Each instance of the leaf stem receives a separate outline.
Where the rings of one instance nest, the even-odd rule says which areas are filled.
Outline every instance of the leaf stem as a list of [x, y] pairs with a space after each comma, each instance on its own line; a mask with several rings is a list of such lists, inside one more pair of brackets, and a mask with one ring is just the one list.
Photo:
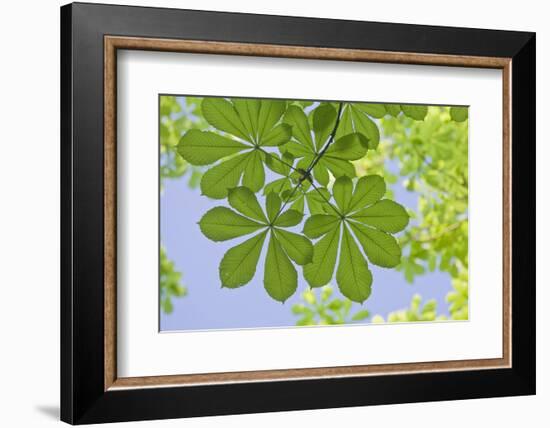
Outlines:
[[320, 190], [312, 181], [311, 183], [313, 187], [317, 192], [325, 201], [337, 214], [340, 218], [343, 218], [344, 217], [342, 213], [335, 207], [330, 203], [330, 202]]
[[340, 101], [339, 105], [336, 121], [333, 129], [327, 142], [320, 152], [316, 156], [310, 165], [307, 169], [305, 175], [309, 175], [309, 174], [325, 153], [328, 149], [334, 140], [335, 135], [340, 122], [342, 109], [343, 109], [343, 103]]
[[277, 156], [272, 156], [272, 154], [270, 153], [258, 146], [256, 149], [264, 153], [265, 155], [270, 156], [274, 159], [285, 165], [294, 171], [299, 173], [300, 171], [292, 165], [284, 161]]
[[294, 188], [291, 193], [286, 199], [271, 223], [272, 224], [274, 224], [277, 219], [283, 211], [286, 206], [292, 197], [293, 197], [297, 190], [301, 185], [301, 180]]

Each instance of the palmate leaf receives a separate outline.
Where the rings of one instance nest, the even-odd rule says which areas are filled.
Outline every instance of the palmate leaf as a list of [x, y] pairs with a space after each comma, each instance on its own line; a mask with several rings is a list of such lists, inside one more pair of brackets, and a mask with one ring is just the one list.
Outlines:
[[354, 186], [352, 180], [345, 176], [337, 178], [332, 189], [332, 197], [336, 205], [334, 209], [340, 215], [326, 214], [316, 214], [308, 218], [304, 225], [303, 234], [312, 239], [319, 239], [314, 245], [312, 262], [304, 267], [304, 276], [311, 287], [321, 287], [330, 282], [333, 277], [337, 259], [339, 257], [336, 281], [341, 292], [352, 301], [363, 302], [369, 297], [371, 291], [372, 275], [368, 267], [367, 258], [373, 264], [384, 267], [394, 267], [400, 263], [401, 250], [396, 240], [390, 233], [397, 233], [407, 226], [409, 217], [405, 209], [394, 201], [382, 199], [386, 189], [383, 178], [375, 174], [359, 178]]
[[265, 213], [254, 194], [248, 187], [241, 186], [228, 190], [228, 202], [233, 209], [225, 207], [216, 207], [206, 212], [199, 222], [200, 229], [206, 237], [214, 241], [224, 241], [258, 232], [257, 234], [227, 251], [221, 261], [219, 268], [220, 279], [223, 287], [236, 288], [245, 285], [253, 279], [265, 240], [269, 233], [269, 240], [264, 269], [264, 286], [267, 292], [273, 299], [283, 302], [296, 292], [297, 285], [297, 273], [293, 263], [304, 266], [311, 262], [313, 255], [313, 246], [307, 237], [283, 229], [298, 225], [302, 221], [303, 213], [290, 209], [281, 211], [282, 203], [278, 193], [267, 194]]
[[[337, 114], [336, 109], [329, 103], [322, 103], [311, 112], [312, 117], [313, 129], [310, 127], [308, 119], [303, 110], [296, 106], [289, 106], [282, 121], [292, 127], [292, 141], [280, 149], [293, 157], [300, 159], [297, 165], [297, 169], [307, 170], [329, 140], [336, 124]], [[320, 158], [312, 170], [315, 180], [325, 187], [329, 181], [329, 170], [336, 178], [345, 175], [351, 178], [356, 177], [355, 169], [351, 161], [364, 157], [369, 147], [369, 143], [367, 137], [352, 130], [347, 133], [336, 134], [338, 138], [332, 143]]]
[[281, 123], [281, 118], [286, 108], [286, 102], [277, 100], [239, 99], [205, 98], [200, 106], [207, 122], [219, 131], [229, 135], [223, 136], [216, 132], [207, 131], [189, 130], [180, 140], [177, 149], [181, 157], [193, 165], [209, 165], [219, 162], [204, 174], [200, 185], [202, 194], [215, 199], [227, 198], [228, 190], [241, 184], [256, 192], [264, 187], [265, 175], [266, 152], [263, 147], [279, 146], [288, 142], [291, 136], [291, 127], [287, 124]]

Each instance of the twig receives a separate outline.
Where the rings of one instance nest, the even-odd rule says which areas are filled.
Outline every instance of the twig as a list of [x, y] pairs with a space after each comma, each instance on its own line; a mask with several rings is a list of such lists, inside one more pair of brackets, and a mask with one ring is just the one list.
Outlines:
[[293, 197], [297, 190], [301, 185], [301, 180], [294, 188], [291, 193], [286, 199], [276, 215], [271, 223], [274, 224], [277, 219], [283, 211], [286, 206], [292, 197]]
[[327, 142], [320, 152], [316, 156], [306, 171], [306, 175], [308, 175], [328, 149], [332, 143], [334, 139], [336, 132], [340, 122], [342, 109], [343, 109], [343, 104], [344, 103], [340, 102], [336, 120], [335, 125]]
[[[299, 177], [298, 182], [291, 193], [286, 199], [284, 203], [281, 207], [277, 214], [274, 218], [272, 223], [274, 223], [279, 216], [302, 183], [305, 180], [309, 177], [312, 170], [317, 163], [324, 154], [332, 143], [334, 139], [338, 126], [340, 122], [341, 114], [343, 107], [343, 103], [340, 101], [335, 125], [330, 135], [329, 139], [323, 148], [316, 156], [303, 174]], [[309, 181], [313, 184], [313, 180]]]

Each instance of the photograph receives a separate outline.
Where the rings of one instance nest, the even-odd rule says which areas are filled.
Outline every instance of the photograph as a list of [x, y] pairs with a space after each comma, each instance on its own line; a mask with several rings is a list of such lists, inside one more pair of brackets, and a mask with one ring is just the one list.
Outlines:
[[169, 94], [158, 95], [159, 150], [159, 315], [161, 332], [391, 323], [468, 321], [468, 281], [468, 106], [405, 104], [336, 100], [273, 99]]

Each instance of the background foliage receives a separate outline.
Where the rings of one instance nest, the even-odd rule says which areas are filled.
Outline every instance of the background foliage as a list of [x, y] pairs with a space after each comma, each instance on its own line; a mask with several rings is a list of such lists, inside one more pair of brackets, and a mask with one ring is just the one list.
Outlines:
[[182, 274], [176, 270], [174, 264], [166, 255], [165, 249], [161, 246], [160, 253], [160, 302], [162, 310], [166, 313], [172, 313], [173, 309], [172, 298], [185, 296], [187, 293], [186, 287], [181, 284]]
[[[201, 170], [190, 165], [177, 153], [177, 146], [182, 135], [189, 129], [205, 129], [207, 125], [201, 114], [196, 114], [200, 99], [186, 96], [184, 106], [174, 96], [162, 95], [159, 99], [159, 128], [160, 162], [159, 169], [161, 188], [166, 179], [178, 179], [184, 176], [188, 176], [188, 185], [193, 188], [197, 187], [202, 175]], [[160, 304], [162, 311], [168, 314], [173, 312], [172, 298], [185, 296], [188, 289], [181, 284], [182, 273], [176, 270], [174, 264], [168, 257], [165, 250], [161, 245], [160, 252]]]

